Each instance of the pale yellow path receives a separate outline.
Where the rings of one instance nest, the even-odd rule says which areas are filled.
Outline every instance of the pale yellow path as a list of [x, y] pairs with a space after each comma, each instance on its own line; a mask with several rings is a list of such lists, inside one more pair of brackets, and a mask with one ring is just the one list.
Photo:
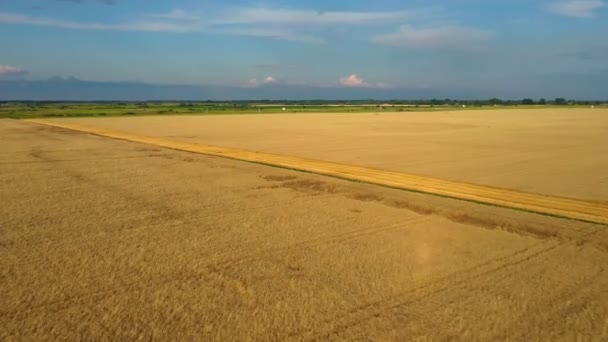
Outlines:
[[444, 180], [436, 178], [399, 172], [389, 171], [357, 166], [303, 158], [278, 155], [175, 141], [168, 139], [138, 135], [95, 127], [89, 127], [66, 122], [51, 122], [43, 120], [28, 120], [29, 122], [90, 133], [96, 135], [153, 145], [178, 150], [217, 156], [299, 170], [397, 188], [477, 202], [535, 212], [562, 217], [599, 223], [608, 224], [608, 204], [580, 200], [547, 195], [528, 193], [519, 191]]

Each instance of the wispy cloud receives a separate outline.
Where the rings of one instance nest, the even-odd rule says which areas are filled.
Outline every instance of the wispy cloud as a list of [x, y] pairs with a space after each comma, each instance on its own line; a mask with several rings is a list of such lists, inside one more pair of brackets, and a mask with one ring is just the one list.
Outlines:
[[274, 63], [258, 63], [256, 64], [252, 64], [249, 66], [256, 69], [271, 70], [291, 69], [295, 69], [298, 67], [294, 65], [289, 65]]
[[186, 11], [179, 9], [174, 9], [166, 13], [152, 13], [145, 15], [148, 17], [162, 19], [182, 21], [201, 21], [203, 18], [200, 16], [188, 13]]
[[380, 82], [376, 83], [371, 83], [360, 77], [356, 74], [351, 74], [351, 75], [339, 79], [339, 85], [344, 87], [361, 88], [387, 88], [391, 87], [388, 84]]
[[[21, 24], [82, 30], [104, 30], [181, 33], [199, 32], [257, 37], [276, 39], [314, 44], [324, 44], [326, 40], [318, 35], [318, 30], [323, 27], [350, 25], [375, 25], [406, 20], [415, 15], [416, 11], [373, 11], [369, 12], [339, 11], [319, 11], [308, 9], [280, 9], [260, 7], [239, 7], [224, 12], [201, 14], [187, 12], [181, 9], [174, 9], [165, 13], [151, 13], [140, 15], [129, 21], [120, 23], [84, 22], [63, 19], [49, 18], [6, 12], [0, 12], [0, 23]], [[84, 0], [59, 0], [63, 1], [80, 2]], [[101, 2], [115, 3], [111, 0]]]
[[208, 21], [210, 31], [227, 34], [261, 37], [314, 44], [324, 44], [326, 40], [316, 34], [318, 30], [324, 27], [331, 27], [347, 25], [373, 25], [404, 20], [414, 15], [413, 11], [360, 12], [344, 11], [319, 11], [308, 9], [282, 9], [258, 7], [251, 8], [232, 8], [224, 14], [219, 14]]
[[277, 24], [300, 25], [333, 25], [356, 24], [372, 24], [385, 23], [388, 21], [397, 21], [407, 19], [415, 14], [411, 11], [362, 12], [336, 11], [319, 11], [304, 9], [300, 10], [286, 9], [256, 8], [244, 8], [232, 11], [232, 13], [222, 18], [216, 20], [216, 24]]
[[[96, 0], [96, 2], [101, 3], [107, 5], [112, 5], [116, 4], [117, 1], [115, 0]], [[79, 4], [84, 2], [84, 0], [58, 0], [56, 1], [65, 2], [77, 3]]]
[[430, 48], [453, 47], [460, 47], [487, 41], [494, 38], [495, 33], [491, 31], [468, 27], [460, 26], [444, 26], [428, 28], [415, 28], [407, 25], [402, 27], [396, 32], [379, 35], [372, 38], [372, 42], [381, 45], [409, 48]]
[[177, 33], [192, 32], [199, 30], [194, 26], [164, 21], [144, 20], [121, 24], [108, 24], [89, 22], [78, 22], [63, 20], [50, 19], [18, 14], [14, 13], [0, 12], [0, 23], [19, 24], [23, 24], [39, 26], [54, 27], [69, 29], [92, 30], [136, 31], [157, 32], [175, 32]]
[[10, 76], [23, 75], [27, 73], [28, 72], [18, 67], [11, 66], [7, 65], [0, 65], [0, 76]]
[[234, 27], [218, 28], [210, 27], [206, 32], [243, 36], [266, 38], [312, 44], [323, 44], [326, 42], [323, 38], [310, 34], [298, 32], [288, 28], [276, 27]]
[[7, 65], [0, 65], [0, 81], [5, 80], [19, 80], [23, 79], [27, 74], [28, 76], [28, 71], [18, 67]]
[[307, 9], [280, 9], [259, 7], [261, 8], [233, 8], [224, 14], [220, 14], [209, 21], [211, 31], [220, 33], [258, 37], [262, 37], [313, 44], [323, 44], [327, 41], [318, 35], [318, 30], [327, 27], [334, 27], [348, 25], [376, 25], [405, 20], [413, 16], [415, 12], [408, 11], [364, 12], [340, 11], [319, 11]]
[[551, 12], [559, 15], [566, 16], [584, 18], [589, 18], [594, 16], [595, 11], [605, 6], [605, 4], [603, 1], [595, 0], [574, 0], [570, 1], [562, 1], [556, 2], [549, 4], [547, 8]]
[[266, 85], [270, 85], [279, 83], [283, 83], [279, 81], [279, 80], [272, 76], [267, 76], [267, 77], [261, 80], [256, 79], [252, 79], [248, 80], [245, 84], [246, 87], [257, 87]]
[[[232, 35], [267, 38], [281, 40], [314, 44], [322, 44], [326, 41], [319, 37], [303, 32], [298, 32], [289, 28], [279, 27], [246, 27], [224, 26], [220, 27], [208, 25], [193, 19], [185, 20], [167, 20], [160, 17], [151, 17], [144, 19], [135, 20], [127, 23], [113, 24], [109, 24], [90, 22], [80, 22], [42, 18], [12, 13], [0, 12], [0, 23], [19, 24], [62, 28], [67, 29], [90, 30], [155, 32], [186, 33], [199, 32]], [[168, 14], [175, 18], [181, 16], [180, 12], [172, 12]]]

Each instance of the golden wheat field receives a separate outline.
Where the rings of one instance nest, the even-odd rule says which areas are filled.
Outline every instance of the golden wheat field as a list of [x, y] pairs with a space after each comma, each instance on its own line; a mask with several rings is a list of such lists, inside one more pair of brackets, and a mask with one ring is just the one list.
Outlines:
[[[22, 121], [0, 119], [0, 340], [295, 340], [466, 340], [608, 340], [608, 225], [571, 220], [368, 184], [94, 135]], [[603, 205], [608, 199], [608, 111], [579, 109], [543, 111], [478, 111], [443, 113], [192, 116], [52, 120], [158, 137], [168, 141], [191, 142], [386, 169], [529, 192], [575, 198]]]
[[608, 139], [608, 109], [515, 109], [511, 110], [479, 110], [448, 112], [353, 114], [247, 115], [188, 116], [70, 119], [55, 120], [175, 140], [324, 160], [405, 172], [479, 184], [484, 184], [525, 191], [601, 201], [608, 201]]

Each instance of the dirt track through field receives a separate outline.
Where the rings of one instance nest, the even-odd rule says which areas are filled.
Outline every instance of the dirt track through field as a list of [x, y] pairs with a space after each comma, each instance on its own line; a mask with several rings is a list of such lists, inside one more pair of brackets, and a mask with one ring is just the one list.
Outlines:
[[42, 120], [26, 120], [33, 123], [89, 133], [101, 136], [141, 143], [183, 151], [216, 156], [309, 172], [335, 177], [430, 194], [528, 211], [561, 217], [598, 223], [608, 224], [608, 204], [554, 196], [530, 193], [512, 190], [445, 180], [431, 177], [405, 173], [303, 158], [248, 151], [237, 149], [174, 141], [163, 138], [145, 136], [100, 128], [77, 125], [69, 123], [50, 122]]

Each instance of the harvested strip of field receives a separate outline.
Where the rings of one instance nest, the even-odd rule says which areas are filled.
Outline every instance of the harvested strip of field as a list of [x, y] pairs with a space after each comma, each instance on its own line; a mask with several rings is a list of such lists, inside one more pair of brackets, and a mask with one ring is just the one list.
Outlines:
[[567, 218], [605, 224], [608, 224], [608, 204], [518, 191], [444, 180], [436, 178], [404, 173], [302, 158], [247, 151], [236, 149], [195, 144], [154, 137], [144, 136], [123, 132], [94, 127], [89, 127], [66, 122], [53, 122], [41, 120], [27, 120], [31, 122], [66, 129], [84, 132], [102, 136], [190, 152], [199, 153], [287, 168], [397, 188], [488, 204], [518, 209]]

